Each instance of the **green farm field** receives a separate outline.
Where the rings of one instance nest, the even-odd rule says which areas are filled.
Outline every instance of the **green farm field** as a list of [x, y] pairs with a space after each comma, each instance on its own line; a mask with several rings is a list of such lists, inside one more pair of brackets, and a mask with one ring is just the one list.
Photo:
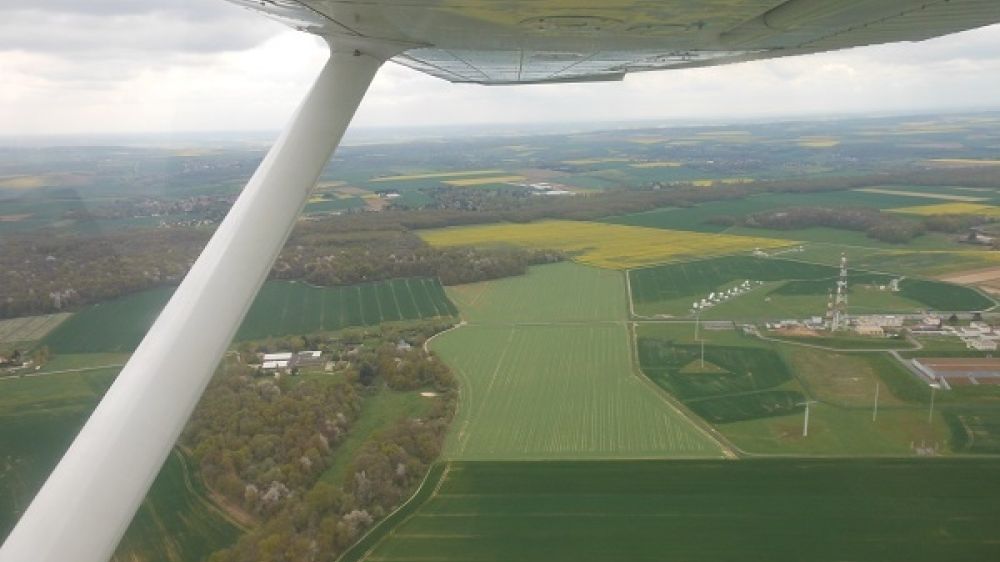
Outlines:
[[[952, 452], [948, 422], [940, 409], [928, 420], [929, 391], [885, 353], [851, 354], [761, 340], [732, 331], [701, 330], [701, 336], [705, 341], [705, 367], [700, 364], [700, 348], [693, 339], [692, 323], [640, 323], [637, 333], [640, 360], [644, 374], [715, 426], [736, 448], [749, 455], [765, 454], [850, 456], [913, 455], [913, 446], [936, 446], [940, 454]], [[808, 439], [802, 436], [804, 400], [817, 400], [812, 406]], [[871, 420], [876, 383], [880, 386], [878, 417]]]
[[205, 497], [205, 491], [200, 489], [192, 469], [184, 455], [175, 450], [167, 460], [128, 529], [111, 562], [131, 562], [135, 560], [154, 562], [184, 562], [206, 560], [215, 551], [230, 545], [237, 540], [242, 531], [231, 522], [213, 505]]
[[397, 562], [419, 560], [481, 562], [497, 560], [599, 562], [612, 560], [709, 562], [738, 560], [755, 562], [868, 560], [914, 562], [950, 560], [990, 560], [1000, 558], [1000, 546], [995, 539], [996, 521], [1000, 519], [1000, 482], [983, 476], [1000, 470], [998, 460], [960, 459], [865, 460], [771, 459], [738, 461], [612, 461], [528, 463], [496, 462], [452, 462], [447, 465], [440, 480], [424, 485], [434, 492], [421, 495], [406, 516], [377, 529], [343, 561]]
[[430, 345], [456, 372], [462, 385], [460, 407], [446, 443], [446, 459], [524, 459], [721, 457], [722, 449], [633, 370], [627, 325], [622, 274], [568, 263], [532, 268], [527, 276], [449, 289], [469, 323], [434, 338]]
[[717, 425], [752, 419], [791, 415], [801, 411], [805, 395], [780, 354], [765, 342], [753, 346], [749, 337], [744, 345], [727, 345], [714, 339], [715, 332], [701, 334], [701, 338], [705, 341], [703, 362], [700, 344], [690, 339], [689, 332], [678, 338], [673, 326], [642, 324], [637, 330], [637, 352], [642, 372], [659, 386], [683, 402], [686, 406], [709, 422]]
[[803, 251], [796, 254], [795, 258], [804, 261], [836, 266], [842, 254], [846, 254], [852, 268], [906, 275], [934, 277], [956, 272], [995, 267], [1000, 261], [994, 253], [986, 250], [970, 249], [966, 246], [959, 250], [948, 251], [940, 250], [922, 250], [906, 248], [883, 249], [832, 243], [810, 243], [804, 245]]
[[[57, 462], [118, 372], [117, 368], [91, 370], [84, 372], [0, 380], [0, 446], [6, 467], [0, 474], [0, 540], [7, 535], [21, 513]], [[181, 562], [203, 560], [213, 551], [230, 545], [241, 532], [204, 499], [191, 469], [182, 455], [175, 452], [164, 466], [128, 530], [113, 559], [117, 561]], [[80, 356], [73, 362], [79, 366], [87, 363]], [[90, 363], [97, 364], [108, 358], [98, 356]]]
[[819, 402], [810, 406], [809, 437], [802, 437], [803, 414], [789, 416], [757, 419], [719, 425], [718, 430], [748, 456], [761, 455], [871, 457], [886, 456], [911, 457], [916, 454], [914, 447], [929, 447], [938, 455], [947, 455], [952, 452], [951, 435], [945, 418], [937, 411], [929, 423], [927, 407], [880, 407], [876, 421], [872, 422], [872, 406], [847, 408]]
[[[454, 315], [456, 311], [436, 279], [396, 279], [388, 281], [340, 287], [321, 288], [293, 282], [273, 281], [264, 284], [236, 335], [235, 340], [253, 340], [287, 335], [337, 330], [349, 326], [374, 325], [384, 322]], [[56, 353], [128, 352], [133, 351], [173, 292], [169, 287], [139, 293], [89, 307], [76, 314], [50, 333], [43, 341]]]
[[457, 306], [463, 319], [472, 324], [552, 323], [622, 321], [626, 320], [628, 303], [621, 272], [584, 266], [571, 262], [563, 262], [548, 265], [532, 267], [527, 276], [504, 278], [486, 282], [447, 287], [447, 295]]
[[262, 288], [236, 335], [236, 340], [254, 340], [274, 336], [336, 330], [349, 326], [376, 325], [385, 322], [455, 315], [456, 310], [448, 300], [440, 283], [433, 279], [398, 279], [350, 286], [321, 288], [298, 283], [270, 282]]
[[[606, 218], [603, 222], [647, 227], [721, 233], [730, 230], [727, 225], [709, 223], [709, 219], [722, 216], [739, 216], [786, 207], [803, 207], [812, 206], [831, 207], [867, 207], [886, 209], [909, 205], [919, 204], [921, 199], [905, 196], [854, 191], [836, 191], [810, 194], [778, 193], [768, 193], [744, 198], [703, 203], [689, 208], [664, 208]], [[837, 241], [837, 235], [852, 234], [841, 230], [823, 229], [782, 230], [744, 229], [761, 233], [756, 236], [774, 236], [798, 240]], [[802, 237], [799, 233], [815, 231], [815, 235]], [[874, 240], [868, 239], [874, 244], [879, 244]]]
[[[764, 283], [705, 312], [705, 318], [748, 319], [809, 315], [821, 315], [825, 310], [829, 290], [834, 286], [838, 273], [836, 267], [787, 259], [744, 256], [727, 256], [716, 258], [636, 269], [628, 273], [635, 314], [643, 316], [661, 315], [688, 316], [692, 302], [706, 298], [713, 292], [725, 290], [746, 280]], [[849, 280], [852, 312], [914, 312], [924, 309], [955, 311], [988, 309], [995, 305], [993, 300], [970, 288], [928, 279], [902, 278], [898, 294], [877, 287], [890, 283], [892, 275], [849, 269]]]
[[39, 340], [54, 329], [61, 323], [70, 317], [70, 313], [57, 313], [46, 315], [34, 316], [0, 320], [0, 344], [19, 342], [27, 342]]

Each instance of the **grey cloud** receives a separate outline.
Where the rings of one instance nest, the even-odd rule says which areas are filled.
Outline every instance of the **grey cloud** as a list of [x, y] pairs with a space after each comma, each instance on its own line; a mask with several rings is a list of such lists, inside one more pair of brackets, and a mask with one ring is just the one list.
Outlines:
[[241, 8], [219, 0], [181, 0], [148, 2], [137, 0], [118, 2], [103, 0], [88, 2], [75, 2], [71, 0], [46, 0], [38, 3], [21, 3], [0, 8], [0, 50], [17, 50], [70, 56], [107, 55], [117, 53], [123, 58], [150, 53], [207, 53], [248, 49], [283, 30], [281, 25]]
[[89, 15], [106, 17], [151, 14], [170, 14], [174, 17], [196, 20], [210, 20], [230, 17], [233, 12], [234, 6], [223, 0], [54, 0], [33, 0], [29, 2], [10, 2], [5, 5], [0, 5], [0, 13], [28, 10], [53, 14]]
[[982, 60], [1000, 57], [1000, 25], [993, 25], [919, 42], [886, 44], [853, 51], [863, 52], [866, 57], [888, 63], [919, 65], [927, 63], [945, 62], [953, 60]]

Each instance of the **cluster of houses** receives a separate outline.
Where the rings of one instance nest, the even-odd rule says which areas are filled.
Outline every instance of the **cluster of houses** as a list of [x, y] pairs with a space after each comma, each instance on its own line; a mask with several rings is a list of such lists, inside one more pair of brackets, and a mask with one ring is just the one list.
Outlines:
[[[303, 368], [313, 368], [322, 367], [325, 372], [332, 372], [348, 366], [348, 360], [336, 360], [319, 350], [305, 350], [297, 352], [285, 351], [258, 354], [260, 361], [259, 368], [262, 373], [273, 374], [276, 378], [284, 374], [294, 374]], [[349, 344], [345, 346], [344, 354], [348, 358], [357, 356], [362, 350], [365, 345], [360, 344]], [[412, 349], [412, 345], [404, 339], [399, 339], [395, 346], [396, 351], [402, 353]], [[397, 362], [401, 361], [397, 357]]]
[[37, 371], [41, 366], [35, 364], [34, 360], [16, 350], [9, 357], [0, 355], [0, 369], [8, 373], [13, 373], [33, 367]]
[[[915, 335], [941, 336], [950, 336], [960, 338], [968, 349], [979, 351], [996, 351], [1000, 342], [1000, 333], [987, 323], [980, 321], [972, 321], [966, 326], [954, 326], [945, 324], [940, 316], [928, 314], [921, 317], [916, 324], [912, 324], [906, 327]], [[901, 330], [907, 317], [902, 315], [883, 315], [856, 315], [849, 318], [849, 329], [859, 335], [871, 337], [885, 337]], [[804, 328], [814, 330], [828, 329], [829, 325], [827, 319], [817, 316], [802, 320], [790, 319], [767, 323], [766, 328], [770, 330], [788, 330]]]
[[892, 315], [862, 315], [850, 317], [850, 328], [859, 335], [874, 337], [884, 337], [887, 332], [896, 332], [903, 327], [905, 317]]
[[513, 185], [534, 190], [535, 194], [540, 195], [556, 196], [573, 195], [573, 192], [563, 188], [566, 186], [556, 185], [546, 182], [534, 182], [532, 183], [517, 183]]
[[260, 367], [261, 371], [274, 374], [289, 373], [296, 371], [298, 368], [323, 365], [324, 361], [322, 352], [317, 350], [308, 350], [297, 352], [281, 352], [261, 354], [261, 363]]
[[980, 351], [996, 351], [1000, 340], [1000, 333], [994, 330], [992, 326], [985, 322], [979, 321], [971, 321], [968, 326], [953, 326], [944, 324], [941, 318], [933, 315], [929, 315], [924, 317], [919, 325], [914, 326], [910, 329], [916, 334], [948, 336], [957, 337], [963, 341], [968, 349]]
[[967, 348], [979, 351], [996, 351], [1000, 340], [1000, 334], [996, 333], [991, 326], [983, 322], [972, 321], [967, 327], [958, 327], [946, 326], [945, 331], [953, 334], [958, 337], [966, 344]]
[[[904, 326], [904, 317], [893, 315], [858, 315], [849, 317], [848, 328], [859, 335], [874, 337], [884, 337], [888, 334], [896, 332]], [[829, 319], [819, 316], [813, 316], [802, 320], [790, 319], [767, 323], [766, 327], [771, 330], [787, 330], [801, 328], [812, 330], [823, 330], [831, 328]]]

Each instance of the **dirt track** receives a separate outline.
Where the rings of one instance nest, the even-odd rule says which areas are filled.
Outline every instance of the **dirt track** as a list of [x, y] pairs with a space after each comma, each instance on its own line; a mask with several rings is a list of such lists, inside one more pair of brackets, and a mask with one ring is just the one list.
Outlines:
[[942, 281], [960, 284], [970, 284], [987, 283], [993, 281], [1000, 281], [1000, 267], [992, 267], [992, 268], [969, 271], [941, 277]]

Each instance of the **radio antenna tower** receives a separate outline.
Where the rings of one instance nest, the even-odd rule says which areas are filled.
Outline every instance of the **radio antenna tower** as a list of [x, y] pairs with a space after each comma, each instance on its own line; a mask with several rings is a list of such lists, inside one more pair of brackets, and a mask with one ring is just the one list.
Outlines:
[[836, 291], [833, 306], [833, 315], [831, 323], [831, 331], [837, 331], [847, 328], [847, 294], [848, 290], [847, 271], [847, 259], [846, 254], [842, 254], [840, 264], [840, 268], [838, 280], [836, 286]]

